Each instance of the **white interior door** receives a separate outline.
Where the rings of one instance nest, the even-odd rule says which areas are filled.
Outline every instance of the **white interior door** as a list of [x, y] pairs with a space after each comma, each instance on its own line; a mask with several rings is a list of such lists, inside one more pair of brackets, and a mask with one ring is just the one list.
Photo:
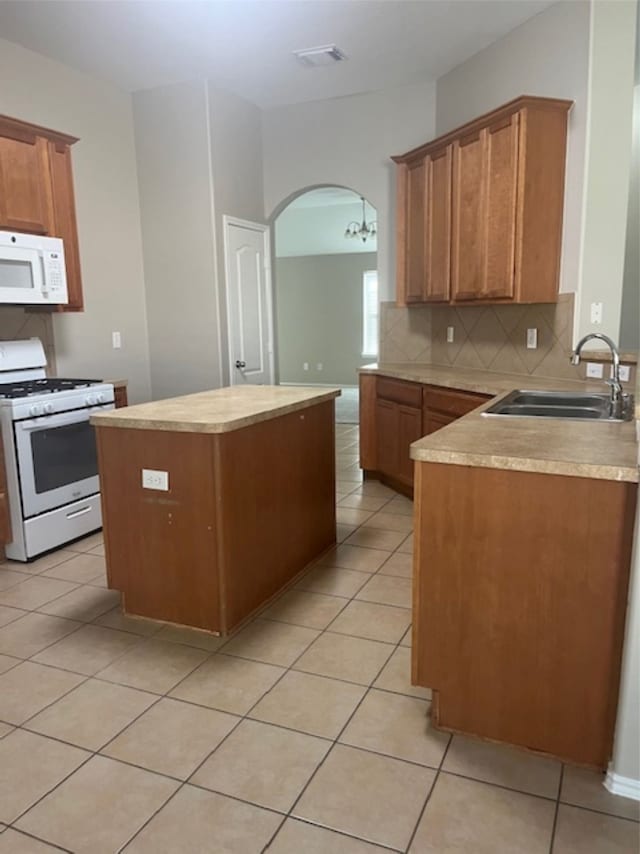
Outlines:
[[274, 383], [273, 356], [272, 310], [270, 274], [269, 230], [266, 225], [224, 217], [227, 313], [230, 371], [230, 381], [232, 385], [241, 383], [270, 384]]

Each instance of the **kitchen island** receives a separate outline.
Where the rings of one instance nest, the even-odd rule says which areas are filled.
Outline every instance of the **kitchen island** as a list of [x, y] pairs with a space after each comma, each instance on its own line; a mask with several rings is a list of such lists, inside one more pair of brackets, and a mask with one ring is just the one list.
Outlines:
[[123, 607], [126, 613], [227, 634], [279, 591], [336, 540], [335, 493], [334, 400], [340, 393], [338, 389], [258, 386], [239, 386], [138, 405], [92, 417], [96, 429], [109, 587], [123, 592]]

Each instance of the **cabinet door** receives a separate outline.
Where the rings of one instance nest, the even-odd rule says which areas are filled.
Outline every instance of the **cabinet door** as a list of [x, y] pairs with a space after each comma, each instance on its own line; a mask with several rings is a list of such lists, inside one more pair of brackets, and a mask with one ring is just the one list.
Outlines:
[[3, 129], [0, 123], [0, 228], [45, 235], [50, 234], [53, 221], [53, 205], [47, 140], [29, 131], [12, 130], [10, 136], [3, 135]]
[[62, 310], [80, 311], [83, 307], [83, 300], [73, 183], [70, 146], [52, 142], [49, 143], [49, 158], [51, 166], [54, 211], [53, 232], [54, 236], [62, 238], [64, 246], [69, 302]]
[[377, 470], [392, 477], [397, 476], [398, 464], [398, 404], [382, 400], [377, 400], [376, 406], [377, 452]]
[[452, 265], [452, 295], [454, 300], [473, 300], [482, 295], [484, 279], [484, 183], [486, 152], [486, 129], [482, 130], [453, 142], [453, 217], [451, 261]]
[[425, 273], [425, 160], [407, 166], [406, 180], [407, 184], [406, 211], [406, 254], [405, 267], [406, 282], [405, 299], [407, 303], [424, 301]]
[[489, 299], [514, 298], [515, 233], [516, 221], [518, 158], [518, 114], [514, 114], [501, 122], [488, 128], [486, 135], [486, 181], [484, 222], [485, 229], [483, 297]]
[[444, 413], [428, 410], [425, 414], [425, 435], [428, 435], [454, 422], [458, 416], [450, 415]]
[[425, 248], [425, 301], [448, 301], [450, 294], [451, 221], [452, 146], [448, 145], [440, 151], [430, 154], [426, 160]]
[[413, 487], [413, 461], [410, 456], [410, 445], [423, 436], [422, 423], [422, 410], [398, 405], [398, 415], [397, 419], [398, 429], [398, 459], [396, 477], [401, 481], [409, 486]]

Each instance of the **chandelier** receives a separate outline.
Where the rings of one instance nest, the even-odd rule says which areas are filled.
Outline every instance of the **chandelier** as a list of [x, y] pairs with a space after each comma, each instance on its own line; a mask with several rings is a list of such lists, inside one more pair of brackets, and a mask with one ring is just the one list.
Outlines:
[[375, 238], [377, 234], [377, 223], [375, 220], [367, 223], [365, 213], [365, 199], [361, 196], [362, 208], [362, 222], [353, 221], [348, 224], [344, 236], [347, 238], [360, 238], [364, 244], [368, 238]]

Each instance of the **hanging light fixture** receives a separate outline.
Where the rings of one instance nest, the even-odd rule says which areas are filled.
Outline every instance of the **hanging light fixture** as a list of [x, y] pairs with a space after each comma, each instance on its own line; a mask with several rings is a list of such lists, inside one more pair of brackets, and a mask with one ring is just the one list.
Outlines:
[[377, 223], [375, 220], [371, 222], [367, 223], [365, 213], [365, 199], [361, 196], [362, 208], [362, 222], [353, 221], [348, 224], [344, 236], [347, 238], [360, 238], [364, 244], [368, 238], [375, 238], [377, 234]]

